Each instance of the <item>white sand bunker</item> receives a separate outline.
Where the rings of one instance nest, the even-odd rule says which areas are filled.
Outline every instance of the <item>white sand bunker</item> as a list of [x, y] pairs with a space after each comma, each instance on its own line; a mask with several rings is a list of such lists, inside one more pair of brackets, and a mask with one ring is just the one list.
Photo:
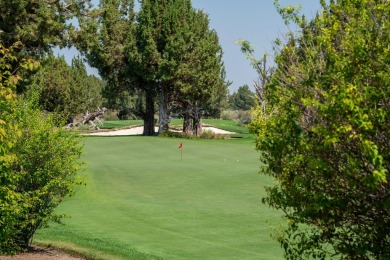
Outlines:
[[[139, 126], [131, 128], [109, 131], [102, 131], [88, 134], [86, 135], [97, 136], [118, 136], [137, 135], [142, 135], [143, 133], [143, 126]], [[231, 132], [220, 129], [213, 127], [205, 126], [201, 128], [203, 129], [201, 130], [205, 131], [209, 130], [217, 134], [236, 134], [233, 132]], [[155, 131], [157, 132], [159, 128], [155, 127]]]

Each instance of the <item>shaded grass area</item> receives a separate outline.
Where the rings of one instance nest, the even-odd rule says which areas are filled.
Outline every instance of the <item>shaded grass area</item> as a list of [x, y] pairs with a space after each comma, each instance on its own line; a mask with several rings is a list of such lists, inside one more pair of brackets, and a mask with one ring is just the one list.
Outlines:
[[[276, 241], [270, 239], [271, 225], [280, 225], [280, 213], [271, 210], [260, 201], [265, 194], [263, 186], [273, 184], [267, 176], [258, 174], [258, 155], [254, 150], [253, 144], [239, 140], [202, 140], [198, 139], [182, 140], [167, 138], [135, 136], [131, 137], [86, 137], [86, 154], [84, 158], [87, 162], [86, 176], [87, 186], [79, 188], [75, 196], [65, 201], [58, 209], [58, 213], [66, 213], [73, 217], [64, 220], [65, 225], [53, 225], [48, 229], [40, 230], [35, 238], [37, 243], [50, 243], [54, 245], [75, 245], [91, 257], [105, 259], [191, 259], [282, 259], [282, 251]], [[180, 159], [179, 141], [183, 143], [183, 160]]]

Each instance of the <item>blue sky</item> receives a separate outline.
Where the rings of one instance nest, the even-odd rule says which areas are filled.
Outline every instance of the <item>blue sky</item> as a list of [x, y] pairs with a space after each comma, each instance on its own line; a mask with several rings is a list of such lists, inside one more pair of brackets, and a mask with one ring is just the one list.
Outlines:
[[[193, 6], [198, 9], [202, 9], [209, 14], [210, 22], [211, 27], [217, 30], [224, 53], [224, 61], [228, 80], [233, 82], [230, 88], [230, 92], [236, 91], [241, 86], [246, 84], [252, 88], [253, 81], [257, 79], [256, 73], [252, 68], [245, 56], [241, 53], [240, 48], [234, 41], [241, 39], [250, 41], [256, 48], [256, 56], [259, 57], [265, 52], [272, 55], [272, 43], [276, 38], [280, 37], [289, 30], [276, 10], [273, 0], [192, 0]], [[320, 7], [318, 0], [279, 0], [282, 6], [302, 4], [302, 12], [308, 18], [313, 18]]]
[[[253, 89], [253, 82], [257, 77], [256, 73], [252, 68], [245, 55], [241, 53], [240, 48], [234, 41], [241, 39], [247, 40], [256, 46], [256, 54], [259, 58], [265, 52], [272, 54], [272, 42], [289, 30], [276, 10], [273, 0], [192, 0], [193, 6], [197, 9], [201, 9], [209, 14], [211, 28], [215, 29], [219, 36], [221, 45], [224, 52], [224, 61], [228, 80], [233, 82], [229, 89], [231, 94], [241, 86], [246, 84]], [[313, 18], [320, 6], [318, 0], [279, 0], [282, 6], [302, 4], [302, 12], [308, 18]], [[59, 53], [65, 55], [66, 60], [70, 62], [72, 58], [76, 54], [76, 50], [63, 50]], [[88, 68], [88, 72], [96, 74], [96, 70]]]

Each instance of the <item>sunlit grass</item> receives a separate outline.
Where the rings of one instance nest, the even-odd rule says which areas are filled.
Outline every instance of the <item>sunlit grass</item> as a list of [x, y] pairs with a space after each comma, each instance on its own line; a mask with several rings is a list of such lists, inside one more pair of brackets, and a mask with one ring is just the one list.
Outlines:
[[[282, 259], [282, 252], [277, 242], [271, 239], [272, 230], [270, 225], [278, 225], [280, 221], [280, 213], [272, 210], [260, 202], [265, 193], [263, 186], [273, 184], [269, 178], [258, 173], [259, 160], [252, 144], [242, 140], [222, 140], [178, 139], [136, 136], [138, 137], [86, 137], [86, 153], [84, 157], [87, 163], [86, 178], [87, 186], [79, 188], [76, 195], [63, 203], [58, 210], [59, 213], [66, 213], [72, 217], [64, 221], [65, 225], [54, 225], [49, 229], [41, 230], [35, 238], [35, 242], [74, 246], [90, 256], [105, 259], [121, 258], [126, 259], [151, 259], [155, 258], [176, 259]], [[183, 156], [181, 161], [181, 151], [178, 147], [179, 141], [183, 143]]]

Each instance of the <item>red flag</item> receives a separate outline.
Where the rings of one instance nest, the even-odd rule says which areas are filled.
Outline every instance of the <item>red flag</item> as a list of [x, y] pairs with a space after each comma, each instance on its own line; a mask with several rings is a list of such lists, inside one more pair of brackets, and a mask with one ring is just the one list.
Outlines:
[[182, 143], [180, 143], [179, 148], [179, 149], [182, 148]]

